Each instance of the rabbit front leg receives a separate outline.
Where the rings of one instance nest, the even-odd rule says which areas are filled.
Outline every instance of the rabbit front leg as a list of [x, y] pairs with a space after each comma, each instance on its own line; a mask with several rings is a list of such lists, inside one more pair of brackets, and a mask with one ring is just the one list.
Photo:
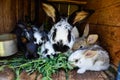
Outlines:
[[81, 74], [87, 71], [86, 70], [85, 68], [79, 68], [77, 71], [77, 73]]

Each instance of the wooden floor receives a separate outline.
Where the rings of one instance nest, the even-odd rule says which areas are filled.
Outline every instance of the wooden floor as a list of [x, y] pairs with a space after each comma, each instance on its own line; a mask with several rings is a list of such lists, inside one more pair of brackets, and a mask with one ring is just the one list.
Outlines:
[[[98, 71], [100, 72], [92, 71], [88, 71], [83, 74], [77, 74], [76, 71], [78, 70], [75, 69], [73, 70], [72, 70], [68, 72], [68, 76], [66, 76], [65, 72], [62, 70], [61, 70], [58, 72], [54, 74], [53, 73], [52, 79], [55, 80], [115, 80], [115, 76], [108, 76], [108, 74], [106, 74], [106, 72], [109, 73], [108, 71]], [[20, 75], [20, 80], [42, 80], [42, 75], [38, 75], [37, 72], [32, 73], [34, 74], [29, 75], [28, 76], [26, 72], [22, 72]], [[15, 75], [11, 75], [14, 74], [11, 70], [5, 69], [5, 71], [0, 72], [0, 80], [14, 80], [15, 78]], [[14, 78], [12, 78], [13, 76]]]
[[[108, 76], [102, 71], [98, 72], [94, 72], [88, 71], [83, 74], [78, 74], [77, 75], [76, 70], [71, 70], [73, 71], [70, 71], [68, 76], [68, 80], [109, 80]], [[53, 80], [66, 80], [66, 77], [64, 72], [62, 71], [57, 74], [53, 76]]]

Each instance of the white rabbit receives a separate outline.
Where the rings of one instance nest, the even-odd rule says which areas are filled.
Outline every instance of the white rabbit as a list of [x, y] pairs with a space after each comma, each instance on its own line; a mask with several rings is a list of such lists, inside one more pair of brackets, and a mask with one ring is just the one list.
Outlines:
[[82, 21], [86, 18], [91, 14], [93, 13], [93, 10], [90, 10], [86, 11], [88, 10], [84, 11], [86, 10], [77, 11], [72, 14], [68, 17], [61, 17], [59, 16], [59, 12], [51, 5], [47, 3], [43, 3], [43, 5], [42, 3], [43, 9], [50, 18], [51, 16], [51, 18], [54, 23], [54, 24], [51, 29], [50, 32], [49, 37], [50, 35], [50, 40], [52, 44], [55, 51], [58, 52], [65, 52], [71, 49], [75, 40], [75, 35], [73, 31], [71, 30], [75, 28], [72, 27], [76, 25], [75, 24], [79, 21]]
[[[70, 61], [72, 65], [80, 68], [78, 69], [77, 73], [83, 73], [87, 70], [90, 70], [97, 71], [109, 69], [108, 68], [110, 64], [109, 63], [109, 59], [108, 52], [103, 49], [103, 48], [96, 44], [90, 46], [89, 47], [81, 48], [77, 50], [70, 55], [68, 59], [69, 63]], [[87, 42], [92, 42], [96, 40], [98, 37], [97, 35], [90, 35], [91, 39], [90, 41]]]

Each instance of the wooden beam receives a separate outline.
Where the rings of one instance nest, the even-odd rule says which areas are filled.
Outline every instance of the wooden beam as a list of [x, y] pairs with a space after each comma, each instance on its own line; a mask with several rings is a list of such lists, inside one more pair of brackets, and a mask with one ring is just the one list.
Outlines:
[[87, 1], [83, 0], [85, 1], [81, 0], [48, 0], [48, 2], [52, 2], [59, 3], [69, 3], [74, 4], [83, 5], [87, 4]]

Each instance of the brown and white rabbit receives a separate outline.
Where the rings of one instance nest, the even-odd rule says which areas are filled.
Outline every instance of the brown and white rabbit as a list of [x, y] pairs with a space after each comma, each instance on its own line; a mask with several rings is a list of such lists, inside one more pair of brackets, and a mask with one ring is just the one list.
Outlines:
[[72, 31], [73, 28], [77, 22], [82, 21], [92, 14], [93, 12], [93, 10], [86, 10], [76, 11], [68, 17], [66, 17], [60, 16], [58, 11], [53, 5], [46, 3], [42, 3], [43, 10], [44, 10], [47, 15], [51, 18], [54, 24], [53, 24], [51, 29], [49, 33], [50, 42], [52, 43], [53, 47], [56, 52], [61, 52], [59, 53], [63, 52], [63, 53], [71, 49], [75, 40], [75, 36]]
[[[98, 35], [96, 35], [98, 34], [90, 35], [89, 34], [88, 39], [86, 39], [87, 44], [91, 44], [92, 42], [93, 45], [86, 46], [86, 43], [85, 46], [87, 47], [83, 48], [80, 48], [72, 53], [69, 57], [68, 60], [72, 65], [79, 68], [77, 72], [78, 73], [83, 73], [87, 70], [91, 70], [96, 71], [104, 70], [108, 69], [108, 68], [110, 64], [109, 62], [110, 62], [109, 58], [108, 54], [109, 55], [107, 51], [105, 50], [100, 46], [96, 44], [93, 44], [98, 39]], [[84, 46], [84, 43], [83, 44]]]
[[[90, 46], [94, 44], [95, 44], [96, 40], [97, 42], [98, 35], [94, 34], [96, 35], [92, 34], [88, 36], [89, 32], [89, 24], [86, 24], [82, 37], [80, 37], [76, 38], [76, 39], [73, 45], [72, 50], [74, 51], [80, 48], [85, 48]], [[92, 37], [91, 38], [91, 36], [92, 36]], [[88, 38], [87, 39], [87, 37], [88, 37]], [[93, 40], [93, 38], [94, 38], [94, 39]], [[91, 41], [91, 39], [92, 39], [92, 40]]]

